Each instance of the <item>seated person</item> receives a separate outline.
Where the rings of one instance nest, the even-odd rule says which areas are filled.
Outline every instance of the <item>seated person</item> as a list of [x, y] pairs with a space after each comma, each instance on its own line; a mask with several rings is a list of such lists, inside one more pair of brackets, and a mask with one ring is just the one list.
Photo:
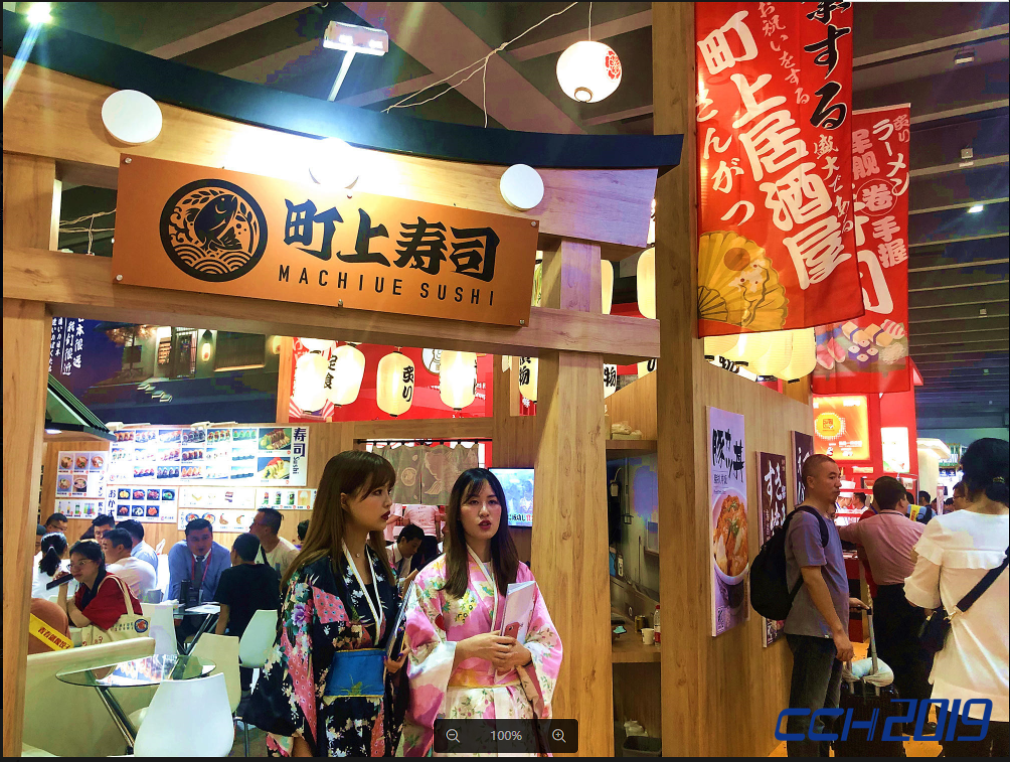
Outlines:
[[[213, 540], [213, 529], [210, 522], [201, 518], [189, 522], [185, 529], [185, 540], [175, 544], [167, 555], [170, 574], [169, 599], [178, 601], [187, 608], [202, 603], [215, 601], [221, 573], [231, 566], [229, 551]], [[202, 622], [202, 615], [196, 614], [175, 620], [178, 638], [182, 643], [187, 636], [196, 634]], [[188, 584], [187, 600], [183, 600], [183, 582]]]
[[[66, 559], [67, 555], [68, 544], [64, 534], [57, 532], [45, 534], [41, 543], [42, 552], [40, 560], [33, 566], [32, 597], [46, 599], [59, 594], [57, 589], [48, 589], [47, 585], [62, 574], [69, 573], [69, 564]], [[76, 592], [78, 583], [71, 581], [69, 593], [72, 597]]]
[[68, 524], [68, 519], [63, 513], [52, 513], [46, 520], [44, 525], [47, 533], [58, 532], [65, 535]]
[[260, 540], [260, 555], [259, 560], [277, 571], [279, 575], [283, 575], [299, 552], [291, 542], [279, 536], [279, 532], [284, 516], [274, 508], [264, 508], [257, 511], [249, 531]]
[[[49, 627], [70, 640], [69, 620], [66, 612], [57, 605], [47, 600], [33, 597], [31, 600], [30, 613]], [[33, 635], [29, 638], [28, 647], [28, 655], [47, 653], [57, 650], [41, 639]]]
[[126, 530], [131, 536], [133, 543], [131, 555], [149, 563], [157, 570], [159, 562], [157, 554], [151, 546], [144, 541], [145, 531], [142, 523], [133, 519], [129, 519], [121, 522], [116, 526]]
[[45, 528], [42, 524], [38, 524], [36, 534], [34, 556], [34, 563], [38, 563], [42, 559], [41, 543], [43, 536], [47, 533]]
[[108, 572], [114, 574], [128, 584], [132, 593], [142, 601], [148, 591], [157, 587], [157, 572], [149, 563], [131, 555], [132, 539], [126, 529], [114, 528], [104, 531], [100, 544], [104, 552]]
[[399, 534], [395, 544], [388, 549], [391, 564], [399, 579], [404, 577], [411, 571], [411, 560], [420, 549], [425, 536], [423, 530], [417, 526], [412, 524], [404, 527]]
[[[106, 532], [116, 527], [116, 522], [113, 516], [109, 515], [100, 515], [93, 520], [91, 527], [93, 534], [93, 539], [101, 544], [103, 537]], [[132, 547], [132, 539], [131, 541], [131, 549]]]
[[82, 627], [93, 625], [103, 630], [110, 630], [127, 612], [123, 593], [125, 589], [134, 614], [142, 614], [142, 607], [127, 585], [107, 571], [102, 551], [98, 543], [90, 540], [76, 542], [70, 552], [70, 574], [79, 585], [76, 595], [68, 600], [67, 584], [60, 587], [58, 604], [67, 614], [73, 626]]
[[216, 634], [241, 637], [256, 610], [280, 610], [280, 576], [277, 571], [265, 564], [257, 562], [261, 544], [257, 537], [249, 532], [236, 537], [231, 552], [231, 567], [221, 573], [216, 599], [222, 607], [216, 628]]
[[296, 546], [299, 550], [304, 543], [310, 524], [309, 520], [304, 520], [297, 525], [298, 544]]

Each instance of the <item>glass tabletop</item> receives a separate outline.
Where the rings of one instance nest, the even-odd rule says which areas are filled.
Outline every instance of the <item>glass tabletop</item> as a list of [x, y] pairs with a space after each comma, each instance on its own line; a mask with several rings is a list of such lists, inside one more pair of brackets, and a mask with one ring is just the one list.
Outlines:
[[70, 669], [56, 673], [57, 679], [67, 684], [83, 686], [117, 688], [151, 686], [172, 680], [185, 680], [204, 677], [214, 670], [215, 664], [205, 659], [190, 655], [155, 655], [149, 657], [118, 663], [81, 669]]

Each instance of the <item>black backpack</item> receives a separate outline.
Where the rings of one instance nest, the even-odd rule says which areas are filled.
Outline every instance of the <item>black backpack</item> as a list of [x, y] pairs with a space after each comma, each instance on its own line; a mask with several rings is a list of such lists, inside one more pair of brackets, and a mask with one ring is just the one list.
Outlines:
[[750, 575], [750, 590], [751, 604], [754, 610], [767, 619], [777, 621], [786, 619], [803, 582], [802, 576], [790, 592], [788, 585], [785, 546], [788, 529], [793, 517], [800, 511], [815, 515], [819, 520], [822, 547], [827, 548], [829, 537], [827, 525], [823, 517], [813, 508], [806, 506], [800, 506], [787, 516], [785, 521], [764, 544], [751, 566]]

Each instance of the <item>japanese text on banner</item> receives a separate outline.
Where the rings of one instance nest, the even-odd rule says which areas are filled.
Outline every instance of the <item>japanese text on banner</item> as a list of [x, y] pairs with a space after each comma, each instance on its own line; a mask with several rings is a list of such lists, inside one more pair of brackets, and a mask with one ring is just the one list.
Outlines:
[[770, 4], [721, 2], [696, 4], [697, 105], [700, 215], [699, 268], [699, 330], [703, 336], [802, 328], [857, 317], [863, 313], [855, 251], [850, 152], [851, 133], [852, 11], [848, 2]]

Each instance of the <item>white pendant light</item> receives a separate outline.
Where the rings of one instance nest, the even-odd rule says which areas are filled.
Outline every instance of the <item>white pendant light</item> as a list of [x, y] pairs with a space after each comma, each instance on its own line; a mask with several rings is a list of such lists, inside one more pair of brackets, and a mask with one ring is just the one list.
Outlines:
[[574, 100], [584, 103], [595, 103], [601, 101], [613, 93], [621, 83], [622, 75], [621, 63], [616, 53], [604, 43], [593, 41], [583, 40], [570, 45], [559, 58], [556, 71], [559, 84], [566, 95]]
[[772, 333], [771, 343], [767, 352], [759, 358], [748, 363], [748, 370], [758, 376], [777, 376], [789, 366], [792, 356], [793, 339], [792, 331], [778, 331]]
[[637, 295], [639, 310], [645, 318], [656, 319], [656, 283], [655, 260], [655, 248], [653, 247], [643, 252], [638, 261], [637, 268]]
[[344, 141], [337, 138], [325, 138], [313, 147], [309, 171], [312, 178], [317, 184], [338, 188], [349, 188], [354, 185], [360, 175], [360, 153]]
[[518, 360], [519, 373], [518, 378], [518, 384], [519, 390], [526, 399], [533, 403], [537, 402], [538, 372], [538, 358], [534, 357], [519, 357]]
[[292, 400], [302, 411], [311, 412], [317, 411], [323, 408], [327, 400], [327, 395], [324, 386], [328, 365], [325, 358], [317, 352], [310, 352], [301, 356], [297, 361], [294, 376], [292, 396]]
[[704, 352], [706, 356], [716, 357], [718, 356], [727, 357], [727, 353], [732, 352], [736, 347], [739, 341], [740, 335], [738, 334], [723, 336], [712, 336], [704, 338]]
[[536, 207], [543, 200], [544, 192], [544, 183], [538, 172], [530, 166], [523, 164], [518, 164], [510, 167], [503, 173], [499, 185], [500, 193], [505, 201], [514, 208], [523, 211], [527, 211]]
[[397, 351], [384, 356], [379, 362], [377, 371], [376, 392], [377, 406], [384, 412], [394, 417], [401, 415], [409, 410], [412, 404], [415, 382], [415, 364], [407, 356]]
[[331, 340], [325, 340], [305, 338], [300, 338], [299, 340], [305, 348], [311, 352], [316, 352], [325, 353], [333, 346], [334, 342]]
[[657, 359], [651, 359], [647, 361], [638, 362], [638, 376], [641, 378], [655, 371], [657, 366]]
[[604, 386], [604, 398], [606, 399], [617, 391], [617, 382], [618, 376], [616, 364], [603, 364]]
[[723, 354], [725, 358], [734, 362], [749, 362], [758, 359], [767, 352], [771, 344], [771, 333], [758, 333], [756, 334], [740, 334], [734, 347]]
[[106, 129], [113, 138], [123, 143], [134, 145], [144, 144], [152, 141], [159, 136], [163, 125], [163, 117], [159, 104], [149, 96], [136, 90], [120, 90], [107, 97], [102, 106], [102, 120]]
[[476, 353], [456, 351], [443, 350], [441, 354], [441, 361], [439, 375], [440, 397], [443, 403], [454, 410], [461, 410], [472, 404], [476, 396], [477, 376]]
[[789, 366], [778, 375], [786, 381], [793, 381], [805, 377], [814, 371], [816, 364], [816, 336], [814, 327], [806, 329], [800, 329], [793, 332], [793, 347], [792, 356]]
[[614, 271], [613, 264], [607, 260], [601, 260], [601, 277], [602, 299], [601, 308], [602, 314], [611, 314], [613, 297], [614, 281]]
[[356, 347], [350, 344], [346, 344], [337, 348], [331, 357], [324, 385], [331, 403], [337, 407], [352, 404], [357, 398], [363, 376], [365, 364], [365, 357]]

